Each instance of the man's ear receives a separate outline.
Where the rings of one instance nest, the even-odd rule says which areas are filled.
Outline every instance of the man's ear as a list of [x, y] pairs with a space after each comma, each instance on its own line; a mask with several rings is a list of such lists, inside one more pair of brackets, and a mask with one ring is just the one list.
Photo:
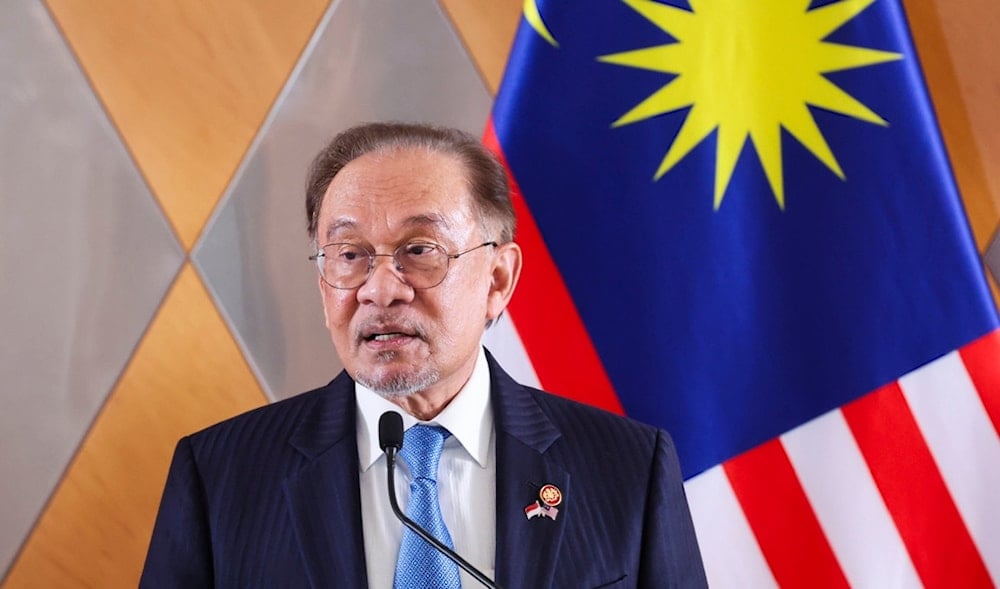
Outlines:
[[491, 322], [499, 317], [508, 304], [513, 294], [520, 276], [522, 264], [522, 252], [518, 244], [513, 242], [497, 245], [497, 250], [493, 258], [490, 289], [488, 295], [486, 320]]

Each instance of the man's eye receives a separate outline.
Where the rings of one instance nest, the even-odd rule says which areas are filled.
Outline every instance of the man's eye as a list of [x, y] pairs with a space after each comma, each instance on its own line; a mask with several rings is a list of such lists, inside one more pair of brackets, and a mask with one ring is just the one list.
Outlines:
[[414, 243], [416, 244], [408, 244], [405, 248], [406, 255], [413, 257], [420, 257], [430, 255], [434, 253], [436, 248], [434, 245], [430, 244]]
[[346, 246], [339, 249], [335, 259], [343, 263], [350, 263], [368, 259], [368, 253], [357, 247], [346, 247]]

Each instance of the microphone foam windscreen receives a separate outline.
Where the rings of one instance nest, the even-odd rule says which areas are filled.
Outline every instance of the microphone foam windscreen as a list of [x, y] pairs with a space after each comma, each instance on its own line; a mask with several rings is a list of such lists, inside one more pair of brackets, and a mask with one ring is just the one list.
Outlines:
[[401, 449], [403, 442], [403, 424], [401, 415], [393, 411], [387, 411], [380, 416], [379, 423], [379, 441], [380, 447], [383, 452], [389, 447], [394, 447], [397, 451]]

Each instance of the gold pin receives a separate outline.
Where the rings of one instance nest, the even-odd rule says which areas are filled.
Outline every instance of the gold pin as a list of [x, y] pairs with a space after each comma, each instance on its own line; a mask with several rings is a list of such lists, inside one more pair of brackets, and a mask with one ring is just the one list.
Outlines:
[[538, 517], [547, 518], [555, 520], [558, 515], [559, 510], [555, 507], [562, 503], [563, 497], [562, 492], [555, 486], [550, 484], [546, 484], [539, 490], [539, 499], [526, 506], [524, 510], [528, 520]]
[[554, 485], [550, 484], [546, 484], [539, 490], [539, 498], [543, 504], [549, 507], [556, 507], [562, 502], [563, 498], [562, 492]]

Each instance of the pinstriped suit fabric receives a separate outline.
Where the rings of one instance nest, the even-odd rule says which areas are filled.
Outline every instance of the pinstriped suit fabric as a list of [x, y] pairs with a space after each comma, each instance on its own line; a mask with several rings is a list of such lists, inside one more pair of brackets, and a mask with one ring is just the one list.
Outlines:
[[[498, 512], [498, 528], [509, 526], [508, 534], [514, 544], [538, 533], [540, 527], [562, 528], [562, 537], [552, 537], [561, 566], [551, 567], [552, 578], [530, 578], [519, 571], [518, 561], [508, 562], [513, 587], [697, 587], [705, 585], [697, 544], [691, 526], [673, 443], [665, 432], [539, 391], [530, 398], [548, 419], [531, 418], [530, 403], [524, 406], [523, 433], [532, 428], [537, 446], [546, 448], [546, 463], [559, 466], [565, 477], [561, 486], [556, 469], [549, 470], [549, 479], [529, 479], [518, 496], [502, 499], [512, 503], [505, 514]], [[537, 497], [538, 487], [551, 482], [558, 485], [565, 495], [556, 522], [540, 519], [524, 522], [523, 507]], [[558, 439], [550, 440], [550, 431], [562, 432]], [[499, 484], [512, 481], [498, 477]], [[498, 558], [498, 571], [504, 562]], [[504, 424], [498, 423], [498, 429], [506, 429]]]
[[[352, 514], [360, 527], [360, 501], [357, 488], [342, 490], [338, 477], [357, 477], [357, 456], [353, 436], [353, 404], [344, 403], [334, 412], [325, 406], [332, 400], [324, 388], [244, 414], [179, 441], [161, 505], [141, 587], [189, 587], [342, 586], [345, 577], [310, 576], [304, 561], [307, 551], [321, 545], [343, 555], [363, 560], [363, 547], [338, 540], [342, 533], [312, 513], [297, 513], [296, 505], [329, 505]], [[336, 452], [339, 435], [350, 422], [350, 451], [342, 454], [344, 465], [331, 470], [318, 467], [326, 461], [319, 455], [324, 448]], [[354, 572], [353, 563], [349, 568], [361, 587], [364, 582], [364, 566]], [[333, 558], [329, 555], [312, 553], [313, 558]]]
[[[359, 495], [353, 382], [343, 373], [328, 386], [240, 416], [181, 440], [169, 475], [141, 585], [145, 587], [354, 587], [366, 587]], [[497, 429], [497, 582], [508, 589], [556, 587], [705, 587], [705, 579], [672, 443], [665, 432], [514, 383], [487, 353], [491, 374], [491, 395]], [[541, 485], [555, 484], [564, 494], [557, 518], [526, 518], [524, 508], [537, 499]]]

